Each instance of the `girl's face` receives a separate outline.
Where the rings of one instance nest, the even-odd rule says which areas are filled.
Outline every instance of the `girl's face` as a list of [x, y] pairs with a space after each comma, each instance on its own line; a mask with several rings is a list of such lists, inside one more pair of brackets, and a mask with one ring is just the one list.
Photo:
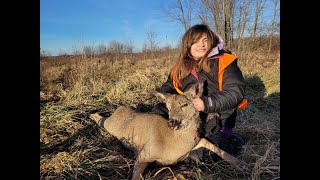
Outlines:
[[199, 40], [193, 44], [191, 45], [191, 49], [190, 51], [192, 52], [190, 52], [192, 56], [195, 60], [199, 60], [200, 59], [206, 54], [208, 50], [208, 46], [209, 42], [208, 43], [207, 35], [205, 34], [203, 34]]

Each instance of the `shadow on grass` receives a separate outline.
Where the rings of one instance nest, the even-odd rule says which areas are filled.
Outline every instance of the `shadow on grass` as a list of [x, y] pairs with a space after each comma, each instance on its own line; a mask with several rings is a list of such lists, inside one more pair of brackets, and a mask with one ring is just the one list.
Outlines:
[[271, 94], [266, 97], [266, 88], [263, 82], [259, 76], [258, 75], [255, 75], [248, 77], [245, 79], [247, 83], [246, 92], [246, 98], [248, 99], [248, 103], [252, 106], [259, 110], [259, 111], [267, 113], [271, 113], [276, 112], [280, 110], [280, 92], [276, 92]]
[[69, 152], [70, 150], [70, 148], [69, 147], [73, 145], [76, 140], [81, 136], [84, 136], [88, 138], [93, 138], [99, 135], [99, 127], [95, 125], [91, 124], [90, 124], [79, 130], [71, 136], [66, 139], [60, 143], [47, 146], [45, 145], [40, 145], [40, 156], [45, 154], [49, 154], [61, 152]]
[[[99, 151], [92, 152], [87, 156], [93, 161], [103, 158], [107, 153], [106, 152], [110, 153], [110, 158], [115, 157], [121, 157], [113, 160], [107, 160], [94, 167], [89, 167], [86, 172], [79, 173], [77, 178], [84, 179], [99, 179], [99, 176], [108, 179], [126, 179], [131, 177], [132, 173], [134, 158], [133, 152], [130, 151], [123, 147], [118, 139], [113, 138], [108, 140], [105, 145], [98, 145], [104, 148]], [[268, 115], [272, 116], [272, 114], [280, 111], [280, 93], [278, 92], [266, 96], [266, 88], [263, 82], [258, 75], [254, 75], [245, 79], [247, 83], [246, 96], [250, 105], [256, 109]], [[102, 136], [99, 131], [100, 127], [93, 123], [87, 125], [69, 138], [60, 143], [46, 147], [40, 145], [40, 155], [46, 154], [57, 153], [63, 151], [70, 151], [70, 149], [74, 143], [80, 136], [92, 139], [100, 138], [96, 136]], [[197, 175], [198, 169], [194, 169], [198, 166], [192, 160], [187, 160], [176, 163], [178, 164], [168, 166], [171, 170], [165, 169], [159, 173], [155, 179], [172, 178], [171, 169], [176, 174], [180, 174], [189, 179], [196, 179]], [[99, 112], [102, 116], [109, 117], [112, 113], [111, 109], [106, 111], [103, 107], [98, 109], [92, 110], [85, 113], [79, 113], [74, 120], [82, 124], [79, 120], [82, 119], [86, 119], [88, 114]], [[158, 171], [162, 169], [160, 166], [155, 163], [151, 163], [145, 170], [144, 177], [150, 178], [155, 175]], [[151, 112], [153, 105], [141, 103], [137, 105], [136, 109], [141, 112]], [[212, 172], [221, 173], [216, 170], [215, 164], [209, 167], [202, 167], [201, 170], [203, 174], [212, 174]], [[74, 172], [67, 173], [64, 173], [64, 177], [70, 175], [75, 176]], [[236, 176], [242, 176], [238, 173]], [[127, 165], [129, 161], [131, 165]]]

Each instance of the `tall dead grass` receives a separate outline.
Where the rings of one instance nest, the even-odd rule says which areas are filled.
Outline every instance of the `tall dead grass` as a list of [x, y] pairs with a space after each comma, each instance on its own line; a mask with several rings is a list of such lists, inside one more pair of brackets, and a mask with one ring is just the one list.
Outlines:
[[[120, 142], [95, 124], [87, 117], [91, 113], [97, 111], [108, 117], [119, 105], [128, 105], [133, 106], [143, 111], [150, 111], [156, 100], [149, 92], [159, 89], [168, 77], [170, 69], [177, 59], [177, 53], [165, 54], [160, 54], [149, 57], [144, 54], [119, 55], [113, 56], [109, 55], [86, 59], [74, 56], [55, 59], [40, 60], [40, 179], [130, 179], [134, 162], [134, 155], [122, 146]], [[175, 165], [164, 167], [159, 167], [155, 165], [150, 165], [145, 172], [145, 179], [276, 179], [280, 178], [280, 65], [279, 50], [271, 53], [258, 50], [253, 52], [242, 53], [238, 62], [247, 82], [247, 97], [249, 101], [248, 107], [244, 110], [239, 111], [238, 121], [235, 130], [245, 134], [247, 141], [239, 158], [249, 165], [249, 171], [244, 172], [235, 169], [224, 162], [215, 163], [209, 160], [199, 164], [190, 160], [186, 160]]]

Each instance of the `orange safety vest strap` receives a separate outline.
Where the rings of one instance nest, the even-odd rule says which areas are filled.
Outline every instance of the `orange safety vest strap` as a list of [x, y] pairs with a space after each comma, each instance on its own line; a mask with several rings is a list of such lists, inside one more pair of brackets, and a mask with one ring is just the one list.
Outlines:
[[[219, 90], [222, 91], [222, 86], [223, 76], [225, 68], [233, 62], [237, 57], [233, 55], [226, 53], [224, 53], [224, 55], [219, 57], [219, 63], [218, 78]], [[238, 108], [242, 109], [242, 110], [246, 108], [248, 103], [248, 101], [247, 99], [243, 99], [243, 100], [238, 106]], [[179, 87], [179, 83], [175, 80], [173, 80], [173, 83], [174, 87], [179, 94], [183, 94]], [[196, 72], [193, 69], [191, 73], [198, 79]]]
[[227, 53], [223, 53], [225, 54], [219, 58], [219, 63], [218, 78], [219, 90], [222, 91], [222, 86], [223, 76], [225, 68], [233, 62], [237, 57], [233, 55]]
[[[226, 53], [224, 53], [224, 55], [220, 57], [219, 58], [219, 67], [218, 78], [219, 90], [222, 91], [222, 88], [223, 76], [225, 68], [233, 62], [237, 57], [233, 55]], [[242, 109], [242, 110], [246, 108], [248, 103], [247, 99], [243, 99], [243, 100], [238, 106], [238, 108]]]
[[[180, 90], [179, 86], [179, 83], [175, 80], [173, 80], [173, 83], [174, 87], [179, 94], [183, 94], [184, 93]], [[197, 74], [195, 70], [193, 69], [192, 68], [191, 74], [198, 80], [199, 79]]]
[[179, 87], [182, 85], [175, 79], [176, 75], [177, 71], [176, 73], [177, 69], [177, 65], [176, 64], [173, 68], [173, 72], [172, 70], [173, 76], [173, 85], [176, 90], [179, 94], [183, 94], [183, 93], [180, 89]]
[[174, 87], [179, 94], [183, 94], [183, 93], [180, 89], [177, 81], [175, 80], [173, 80], [173, 83]]

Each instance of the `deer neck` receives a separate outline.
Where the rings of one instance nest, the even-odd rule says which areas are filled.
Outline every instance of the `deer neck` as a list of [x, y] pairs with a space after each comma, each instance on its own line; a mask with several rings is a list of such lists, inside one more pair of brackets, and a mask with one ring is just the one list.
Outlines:
[[200, 117], [198, 116], [194, 118], [193, 118], [188, 126], [184, 128], [174, 131], [174, 136], [176, 137], [175, 139], [179, 141], [183, 141], [188, 142], [192, 144], [194, 143], [198, 143], [200, 139], [200, 135], [199, 131], [200, 125]]

